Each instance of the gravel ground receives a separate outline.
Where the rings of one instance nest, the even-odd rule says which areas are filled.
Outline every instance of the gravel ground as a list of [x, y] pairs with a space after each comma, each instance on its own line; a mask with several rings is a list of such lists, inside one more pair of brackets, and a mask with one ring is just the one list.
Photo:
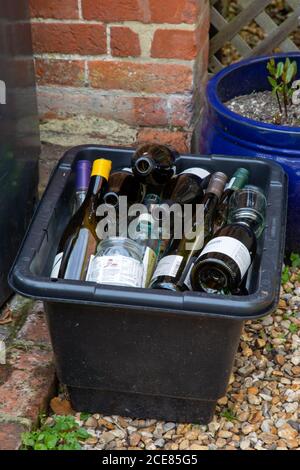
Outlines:
[[237, 97], [225, 103], [230, 110], [240, 115], [260, 122], [298, 127], [300, 126], [300, 105], [289, 105], [288, 117], [280, 114], [277, 99], [271, 92], [267, 91], [264, 92], [255, 92], [249, 95], [245, 95]]
[[140, 450], [144, 449], [149, 450], [214, 450], [221, 449], [228, 450], [247, 449], [264, 450], [293, 450], [300, 449], [300, 418], [299, 414], [300, 382], [300, 270], [293, 268], [285, 276], [290, 279], [282, 287], [280, 304], [275, 314], [258, 321], [248, 321], [245, 326], [226, 397], [219, 400], [214, 419], [208, 426], [136, 419], [97, 414], [87, 417], [84, 422], [79, 412], [75, 414], [77, 420], [91, 435], [84, 445], [85, 450]]

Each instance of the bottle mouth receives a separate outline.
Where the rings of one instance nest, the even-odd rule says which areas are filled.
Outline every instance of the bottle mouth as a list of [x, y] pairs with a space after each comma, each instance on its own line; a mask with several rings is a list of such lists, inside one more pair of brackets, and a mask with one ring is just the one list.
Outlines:
[[103, 199], [105, 204], [109, 206], [116, 207], [119, 205], [119, 198], [117, 194], [113, 192], [112, 192], [105, 194]]
[[146, 157], [141, 157], [136, 161], [135, 165], [136, 169], [141, 175], [146, 176], [150, 174], [153, 169], [153, 164], [152, 160], [148, 157], [144, 156]]
[[215, 268], [203, 269], [199, 277], [200, 284], [202, 289], [207, 293], [216, 294], [223, 290], [227, 289], [228, 287], [227, 277], [225, 275], [218, 267], [213, 267]]

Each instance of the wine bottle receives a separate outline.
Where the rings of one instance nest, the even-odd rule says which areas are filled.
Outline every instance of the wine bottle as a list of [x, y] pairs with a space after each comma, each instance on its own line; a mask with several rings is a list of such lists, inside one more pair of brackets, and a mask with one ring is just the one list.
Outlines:
[[223, 194], [220, 201], [217, 211], [216, 222], [216, 226], [220, 228], [226, 223], [228, 217], [229, 201], [233, 193], [239, 189], [243, 189], [245, 185], [247, 185], [249, 178], [250, 174], [248, 170], [243, 168], [239, 168], [234, 174], [230, 181], [226, 186]]
[[134, 203], [140, 203], [142, 200], [144, 195], [143, 192], [143, 187], [139, 180], [133, 175], [132, 170], [128, 168], [123, 169], [118, 171], [113, 172], [110, 176], [108, 183], [108, 188], [106, 193], [104, 196], [104, 202], [109, 205], [116, 207], [119, 205], [119, 196], [127, 196], [127, 203], [130, 205]]
[[229, 214], [229, 224], [219, 230], [213, 239], [209, 242], [201, 253], [194, 266], [191, 273], [191, 281], [193, 290], [202, 291], [209, 293], [229, 293], [233, 294], [237, 291], [250, 267], [256, 253], [257, 240], [261, 235], [264, 228], [266, 205], [266, 199], [264, 194], [259, 188], [251, 186], [247, 186], [242, 190], [238, 190], [232, 197], [230, 201]]
[[169, 185], [166, 185], [162, 195], [163, 199], [173, 201], [174, 203], [185, 204], [196, 204], [201, 202], [204, 195], [204, 191], [207, 187], [211, 177], [211, 174], [207, 170], [200, 168], [189, 168], [178, 175], [173, 177]]
[[218, 172], [212, 175], [208, 188], [202, 203], [204, 207], [204, 220], [201, 226], [197, 226], [197, 216], [193, 216], [193, 226], [192, 233], [185, 234], [179, 243], [178, 248], [160, 260], [155, 271], [151, 282], [150, 287], [154, 289], [163, 289], [175, 291], [182, 291], [186, 289], [185, 282], [190, 270], [190, 264], [200, 252], [207, 241], [213, 234], [214, 218], [217, 205], [222, 194], [228, 177], [224, 173]]
[[[109, 176], [111, 170], [112, 162], [104, 159], [99, 159], [94, 162], [88, 191], [85, 200], [78, 210], [73, 216], [67, 226], [60, 241], [56, 256], [54, 262], [51, 277], [53, 278], [84, 279], [87, 267], [88, 260], [91, 254], [95, 252], [97, 243], [99, 241], [96, 233], [97, 219], [96, 213], [98, 205], [101, 203], [106, 189]], [[80, 252], [80, 258], [71, 255], [76, 244], [76, 253]]]
[[164, 185], [173, 177], [176, 171], [175, 160], [178, 155], [176, 151], [167, 146], [153, 143], [145, 144], [138, 148], [132, 157], [132, 167], [134, 175], [144, 184], [155, 187]]
[[84, 201], [87, 193], [90, 181], [91, 175], [92, 165], [90, 161], [86, 160], [80, 160], [76, 163], [75, 172], [75, 195], [73, 209], [73, 214], [78, 210]]

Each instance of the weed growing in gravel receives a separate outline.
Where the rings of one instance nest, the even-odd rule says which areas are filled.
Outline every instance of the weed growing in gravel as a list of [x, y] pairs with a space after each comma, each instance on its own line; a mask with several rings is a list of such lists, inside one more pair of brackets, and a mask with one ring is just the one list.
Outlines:
[[24, 450], [81, 450], [81, 442], [86, 440], [90, 436], [86, 429], [79, 427], [73, 416], [61, 416], [53, 415], [53, 422], [49, 424], [44, 423], [40, 429], [36, 431], [28, 432], [22, 434], [22, 442]]
[[221, 412], [220, 416], [225, 418], [228, 421], [232, 422], [236, 420], [237, 419], [234, 411], [231, 408], [227, 408]]
[[291, 323], [289, 327], [289, 329], [290, 333], [294, 334], [298, 332], [299, 326], [297, 324], [293, 323]]

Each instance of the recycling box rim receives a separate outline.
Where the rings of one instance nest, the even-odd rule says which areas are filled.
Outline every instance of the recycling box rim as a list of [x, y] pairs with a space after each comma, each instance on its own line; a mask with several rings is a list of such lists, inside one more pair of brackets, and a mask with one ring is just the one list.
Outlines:
[[179, 156], [176, 162], [177, 166], [182, 164], [187, 168], [193, 166], [210, 167], [215, 166], [218, 170], [226, 172], [226, 165], [247, 166], [251, 169], [270, 171], [270, 182], [268, 189], [267, 225], [265, 231], [257, 282], [257, 289], [248, 296], [224, 296], [193, 292], [176, 293], [160, 290], [126, 288], [110, 286], [102, 286], [92, 283], [63, 280], [52, 280], [48, 277], [32, 273], [31, 267], [38, 249], [48, 235], [48, 224], [67, 185], [75, 162], [84, 155], [90, 158], [95, 155], [110, 158], [120, 167], [128, 165], [134, 148], [86, 145], [72, 148], [65, 153], [54, 170], [44, 194], [39, 204], [9, 275], [9, 283], [14, 290], [25, 296], [50, 302], [105, 306], [109, 305], [139, 309], [153, 313], [167, 312], [171, 315], [198, 316], [215, 316], [241, 320], [252, 319], [264, 316], [274, 311], [279, 300], [281, 271], [284, 254], [285, 232], [287, 213], [287, 176], [278, 164], [258, 158], [233, 157], [217, 155], [209, 156], [185, 154]]

